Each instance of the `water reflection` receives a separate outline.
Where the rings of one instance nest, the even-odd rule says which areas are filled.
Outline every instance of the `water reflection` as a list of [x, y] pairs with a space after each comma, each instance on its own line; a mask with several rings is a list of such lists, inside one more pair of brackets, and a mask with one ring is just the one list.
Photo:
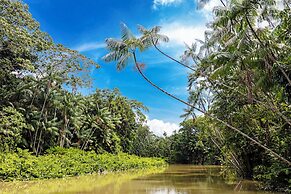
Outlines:
[[39, 181], [8, 183], [0, 183], [0, 193], [53, 193], [58, 194], [65, 193], [67, 194], [72, 193], [87, 194], [91, 193], [100, 194], [135, 194], [139, 193], [143, 194], [147, 193], [148, 194], [227, 194], [241, 192], [245, 194], [262, 194], [265, 192], [258, 192], [254, 190], [255, 186], [253, 182], [249, 181], [240, 181], [239, 184], [227, 184], [219, 174], [220, 168], [216, 166], [204, 166], [182, 165], [173, 165], [161, 173], [162, 169], [153, 171], [141, 171], [113, 174], [101, 175], [94, 175], [79, 177], [63, 179]]
[[[145, 190], [140, 190], [139, 194], [140, 193], [150, 193], [167, 194], [171, 193], [176, 194], [176, 193], [183, 194], [199, 194], [203, 193], [208, 194], [216, 193], [214, 194], [231, 193], [235, 193], [234, 189], [236, 185], [232, 184], [226, 184], [222, 177], [221, 178], [219, 174], [220, 168], [216, 166], [195, 166], [178, 165], [174, 166], [170, 166], [164, 173], [156, 174], [151, 176], [139, 178], [124, 184], [133, 184], [140, 188], [145, 188]], [[245, 184], [242, 181], [241, 183], [240, 191], [248, 194], [255, 193], [260, 193], [253, 190], [254, 188], [254, 184]], [[128, 186], [124, 185], [124, 189]], [[133, 193], [135, 191], [129, 191]], [[122, 192], [126, 192], [125, 190]]]
[[115, 189], [112, 190], [117, 190], [123, 183], [131, 180], [138, 177], [145, 176], [162, 172], [165, 169], [151, 169], [149, 170], [130, 171], [128, 172], [111, 173], [100, 175], [90, 175], [75, 177], [70, 177], [62, 179], [39, 180], [37, 181], [26, 181], [4, 182], [0, 182], [0, 194], [46, 194], [51, 193], [55, 194], [84, 193], [100, 193], [103, 188], [111, 187]]

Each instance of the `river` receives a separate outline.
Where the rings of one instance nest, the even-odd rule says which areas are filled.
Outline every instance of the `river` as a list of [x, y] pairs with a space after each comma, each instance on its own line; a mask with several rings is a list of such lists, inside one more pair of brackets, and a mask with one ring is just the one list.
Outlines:
[[266, 192], [262, 192], [256, 191], [254, 182], [248, 181], [239, 181], [235, 183], [228, 183], [219, 175], [220, 167], [214, 166], [175, 165], [171, 165], [164, 170], [147, 170], [126, 172], [114, 173], [110, 173], [103, 175], [90, 175], [60, 179], [42, 180], [38, 181], [4, 182], [0, 183], [0, 194], [13, 193], [26, 193], [32, 194], [37, 193], [44, 194], [48, 193], [59, 194], [69, 194], [73, 193], [84, 194], [143, 194], [147, 193], [150, 194], [228, 194], [240, 192], [244, 194], [266, 194]]

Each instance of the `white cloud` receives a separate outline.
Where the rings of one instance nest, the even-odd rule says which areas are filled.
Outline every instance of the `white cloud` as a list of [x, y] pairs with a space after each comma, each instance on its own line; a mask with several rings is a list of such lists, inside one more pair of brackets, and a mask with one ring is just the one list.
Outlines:
[[167, 45], [170, 44], [169, 46], [178, 46], [176, 45], [184, 46], [184, 43], [191, 45], [191, 43], [195, 42], [195, 38], [196, 39], [204, 40], [204, 33], [206, 29], [207, 29], [205, 25], [198, 25], [192, 24], [194, 25], [185, 24], [178, 22], [174, 22], [172, 23], [166, 24], [162, 24], [161, 34], [163, 34], [169, 37], [170, 41]]
[[269, 23], [266, 21], [261, 21], [263, 22], [258, 22], [255, 24], [257, 28], [265, 28], [269, 26]]
[[182, 20], [182, 18], [173, 22], [163, 22], [159, 25], [162, 26], [161, 33], [169, 37], [170, 41], [169, 43], [163, 44], [161, 45], [165, 48], [169, 47], [170, 48], [175, 48], [176, 50], [177, 55], [181, 56], [181, 51], [183, 51], [185, 47], [185, 43], [189, 45], [197, 41], [195, 39], [204, 40], [204, 36], [205, 32], [207, 29], [206, 24], [211, 21], [213, 20], [213, 9], [218, 6], [223, 6], [220, 1], [221, 0], [211, 0], [208, 2], [200, 9], [199, 10], [195, 9], [194, 12], [199, 13], [205, 18], [198, 22], [197, 21], [194, 17], [192, 21], [192, 22], [188, 20]]
[[221, 0], [211, 0], [205, 4], [199, 11], [205, 18], [207, 23], [208, 22], [212, 20], [213, 20], [213, 9], [216, 7], [220, 6], [220, 7], [224, 5], [219, 1]]
[[178, 131], [179, 129], [179, 125], [175, 123], [165, 122], [161, 120], [156, 119], [150, 120], [152, 119], [147, 118], [147, 124], [149, 127], [150, 131], [151, 131], [155, 134], [159, 136], [163, 136], [163, 135], [165, 131], [168, 136], [171, 135], [172, 135], [175, 130]]
[[73, 47], [73, 49], [78, 51], [81, 52], [87, 51], [94, 50], [102, 48], [105, 48], [106, 46], [106, 44], [104, 43], [92, 42], [88, 42], [90, 43], [85, 43], [75, 47], [74, 49]]
[[180, 4], [182, 1], [183, 0], [154, 0], [153, 3], [153, 9], [156, 9], [161, 6], [167, 6]]
[[[201, 21], [197, 24], [195, 24], [195, 20], [197, 22], [194, 17], [192, 24], [188, 24], [191, 22], [186, 22], [181, 20], [170, 23], [165, 22], [160, 24], [161, 27], [162, 25], [161, 33], [166, 35], [169, 37], [170, 41], [170, 46], [175, 46], [180, 45], [184, 46], [184, 43], [191, 45], [195, 40], [196, 39], [204, 40], [204, 34], [207, 29], [206, 25], [209, 21], [213, 20], [213, 9], [218, 6], [223, 6], [220, 1], [221, 0], [211, 0], [205, 4], [202, 9], [198, 10], [205, 18], [205, 20]], [[196, 9], [195, 12], [197, 11]]]
[[207, 12], [212, 12], [214, 8], [215, 7], [219, 6], [223, 6], [221, 2], [219, 1], [221, 0], [211, 0], [205, 4], [202, 10], [206, 11]]
[[[189, 24], [189, 20], [188, 22], [182, 21], [176, 21], [171, 23], [163, 22], [159, 25], [162, 26], [161, 33], [166, 35], [170, 38], [170, 42], [162, 46], [174, 47], [179, 46], [184, 46], [184, 43], [191, 45], [195, 40], [196, 39], [204, 40], [204, 33], [207, 29], [206, 25], [209, 21], [213, 20], [213, 9], [218, 6], [223, 6], [220, 1], [221, 0], [210, 0], [204, 5], [202, 9], [198, 10], [205, 18], [205, 20], [204, 21], [200, 21], [199, 24], [195, 24], [194, 20], [193, 19], [193, 24]], [[159, 5], [167, 6], [173, 4], [181, 3], [183, 1], [181, 0], [154, 0], [154, 7], [157, 7]], [[195, 12], [197, 11], [196, 9]]]
[[276, 6], [275, 7], [280, 10], [283, 10], [285, 7], [286, 4], [287, 6], [287, 0], [285, 5], [284, 5], [284, 1], [282, 0], [276, 0]]

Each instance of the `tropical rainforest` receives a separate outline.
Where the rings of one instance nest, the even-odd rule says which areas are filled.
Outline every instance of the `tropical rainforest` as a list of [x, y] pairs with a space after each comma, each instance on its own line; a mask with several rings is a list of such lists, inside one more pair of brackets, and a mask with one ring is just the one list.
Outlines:
[[[0, 162], [0, 179], [5, 180], [26, 180], [38, 178], [53, 178], [97, 172], [163, 166], [167, 163], [200, 164], [213, 164], [225, 166], [224, 176], [257, 180], [262, 182], [262, 189], [286, 192], [291, 192], [291, 132], [291, 22], [290, 1], [282, 1], [280, 5], [274, 0], [221, 0], [221, 6], [214, 9], [214, 21], [208, 24], [209, 30], [205, 32], [205, 39], [187, 46], [181, 58], [176, 59], [161, 50], [159, 45], [171, 40], [160, 33], [160, 25], [149, 29], [139, 25], [140, 36], [136, 37], [125, 24], [121, 24], [121, 39], [106, 38], [107, 52], [103, 60], [116, 62], [117, 69], [120, 70], [133, 63], [140, 74], [150, 84], [162, 92], [187, 106], [180, 129], [170, 136], [159, 137], [152, 133], [146, 123], [145, 112], [149, 110], [142, 103], [123, 96], [118, 89], [110, 90], [98, 89], [90, 95], [83, 95], [78, 89], [91, 85], [88, 73], [91, 66], [100, 67], [94, 61], [76, 51], [72, 50], [54, 42], [48, 34], [41, 31], [39, 24], [28, 11], [28, 6], [21, 1], [0, 0]], [[151, 47], [165, 57], [188, 69], [188, 100], [181, 99], [156, 85], [144, 74], [142, 62], [138, 60], [138, 56]], [[206, 1], [200, 1], [199, 5], [203, 6]], [[262, 23], [267, 27], [261, 28]]]

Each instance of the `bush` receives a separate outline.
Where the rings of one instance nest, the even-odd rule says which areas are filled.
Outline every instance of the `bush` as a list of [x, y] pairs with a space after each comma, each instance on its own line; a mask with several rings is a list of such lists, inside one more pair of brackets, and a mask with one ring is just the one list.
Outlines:
[[4, 107], [0, 112], [0, 151], [2, 152], [15, 150], [17, 146], [17, 144], [21, 142], [21, 133], [24, 128], [26, 128], [25, 119], [22, 114], [12, 107]]
[[74, 176], [93, 173], [101, 173], [105, 171], [121, 171], [133, 169], [140, 169], [161, 167], [166, 165], [166, 163], [163, 159], [155, 158], [144, 158], [123, 153], [117, 155], [106, 153], [97, 155], [95, 152], [88, 152], [72, 148], [67, 149], [58, 147], [47, 150], [46, 155], [36, 157], [26, 150], [19, 150], [15, 153], [0, 153], [0, 179], [5, 180], [26, 180], [37, 179], [60, 178], [68, 176]]
[[254, 178], [262, 183], [261, 185], [263, 190], [270, 190], [287, 193], [291, 193], [291, 185], [290, 172], [290, 168], [283, 165], [282, 164], [273, 162], [270, 166], [266, 166], [262, 165], [256, 166], [254, 170], [255, 174]]

